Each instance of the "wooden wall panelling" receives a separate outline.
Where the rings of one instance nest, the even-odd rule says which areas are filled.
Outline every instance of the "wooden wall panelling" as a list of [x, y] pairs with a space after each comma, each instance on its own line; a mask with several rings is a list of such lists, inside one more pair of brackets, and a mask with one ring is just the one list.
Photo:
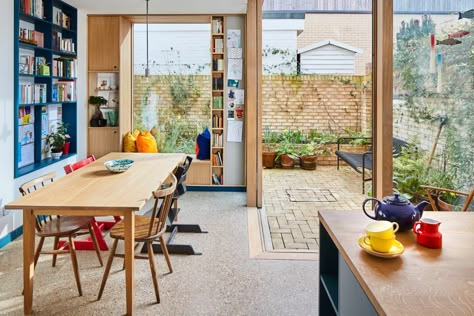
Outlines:
[[122, 140], [124, 134], [132, 129], [132, 96], [133, 94], [132, 87], [132, 23], [126, 18], [120, 17], [120, 32], [119, 36], [120, 40], [120, 106], [119, 120], [120, 132], [119, 147], [121, 151], [123, 147]]
[[117, 71], [120, 65], [119, 54], [119, 17], [113, 16], [89, 16], [88, 21], [88, 71]]
[[392, 146], [393, 128], [393, 0], [373, 0], [373, 40], [374, 58], [373, 81], [374, 125], [373, 132], [375, 148], [373, 178], [374, 195], [378, 198], [392, 194], [393, 188], [392, 178], [393, 176]]

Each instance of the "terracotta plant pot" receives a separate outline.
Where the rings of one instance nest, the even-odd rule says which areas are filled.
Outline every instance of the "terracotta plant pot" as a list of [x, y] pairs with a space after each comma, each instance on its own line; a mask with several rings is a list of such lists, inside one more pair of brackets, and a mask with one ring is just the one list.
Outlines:
[[262, 152], [262, 166], [265, 168], [274, 168], [275, 164], [275, 162], [276, 152]]
[[437, 199], [438, 205], [439, 212], [440, 211], [453, 211], [454, 209], [454, 205], [452, 205], [442, 200], [440, 196], [439, 195]]
[[301, 169], [308, 170], [315, 170], [316, 168], [317, 156], [315, 155], [304, 155], [300, 157], [300, 165]]
[[282, 168], [289, 169], [294, 168], [294, 159], [289, 156], [286, 154], [282, 154], [280, 157], [280, 163]]

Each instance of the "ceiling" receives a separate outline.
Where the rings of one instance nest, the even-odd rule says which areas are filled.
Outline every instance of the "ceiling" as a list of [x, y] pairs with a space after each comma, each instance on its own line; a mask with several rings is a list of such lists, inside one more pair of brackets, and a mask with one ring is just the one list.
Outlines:
[[[149, 13], [152, 14], [242, 14], [247, 12], [247, 0], [149, 0]], [[129, 15], [138, 14], [144, 14], [146, 9], [146, 0], [66, 0], [65, 1], [78, 9], [83, 10], [88, 14], [125, 14]]]

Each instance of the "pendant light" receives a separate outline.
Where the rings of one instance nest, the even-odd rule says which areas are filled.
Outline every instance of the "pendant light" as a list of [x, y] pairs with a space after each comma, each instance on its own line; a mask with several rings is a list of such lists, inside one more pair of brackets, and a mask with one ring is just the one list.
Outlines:
[[145, 77], [149, 77], [149, 71], [150, 73], [149, 66], [149, 33], [148, 26], [149, 28], [148, 21], [149, 9], [148, 4], [149, 6], [149, 0], [146, 0], [146, 62]]

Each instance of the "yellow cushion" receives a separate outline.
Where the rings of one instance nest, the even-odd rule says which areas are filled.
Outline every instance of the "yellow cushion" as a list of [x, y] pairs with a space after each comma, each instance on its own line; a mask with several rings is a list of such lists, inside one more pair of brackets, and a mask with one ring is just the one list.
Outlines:
[[138, 129], [136, 129], [133, 133], [129, 132], [126, 133], [123, 138], [123, 142], [124, 152], [137, 152], [136, 139], [139, 133], [140, 133]]
[[138, 152], [151, 153], [157, 153], [158, 151], [156, 141], [154, 137], [150, 132], [151, 131], [146, 131], [144, 132], [140, 132], [140, 133], [137, 138], [136, 143]]

